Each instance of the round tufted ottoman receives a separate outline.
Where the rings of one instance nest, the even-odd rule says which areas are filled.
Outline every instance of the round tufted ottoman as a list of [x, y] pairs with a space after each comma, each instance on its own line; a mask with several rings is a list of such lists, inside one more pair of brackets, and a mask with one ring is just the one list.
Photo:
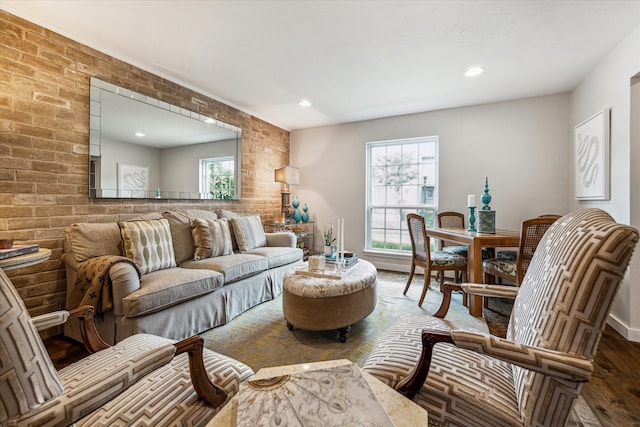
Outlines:
[[369, 261], [360, 260], [340, 279], [306, 276], [290, 271], [285, 274], [283, 281], [283, 313], [289, 329], [298, 328], [312, 331], [339, 330], [339, 338], [342, 343], [346, 342], [351, 325], [369, 315], [375, 309], [377, 298], [377, 270]]

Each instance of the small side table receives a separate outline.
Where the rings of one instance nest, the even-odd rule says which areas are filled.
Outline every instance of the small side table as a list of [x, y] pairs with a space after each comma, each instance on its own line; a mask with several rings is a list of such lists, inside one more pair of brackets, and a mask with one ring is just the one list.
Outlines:
[[8, 270], [30, 266], [38, 263], [43, 262], [49, 259], [52, 253], [51, 249], [44, 248], [40, 248], [37, 252], [21, 255], [0, 260], [0, 266], [4, 271]]
[[[366, 372], [361, 372], [378, 400], [394, 423], [399, 426], [428, 426], [428, 412], [390, 387]], [[252, 380], [302, 372], [308, 370], [319, 369], [343, 365], [352, 363], [348, 360], [343, 359], [329, 361], [265, 368], [258, 371]], [[237, 427], [237, 415], [238, 399], [237, 394], [223, 407], [207, 425], [207, 427]]]

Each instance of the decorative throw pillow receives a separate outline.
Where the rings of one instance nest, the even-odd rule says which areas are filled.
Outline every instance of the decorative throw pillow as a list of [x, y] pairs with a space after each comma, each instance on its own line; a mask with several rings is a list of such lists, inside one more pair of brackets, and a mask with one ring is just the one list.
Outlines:
[[258, 247], [262, 247], [266, 246], [266, 236], [259, 215], [254, 215], [252, 216], [243, 216], [233, 217], [230, 219], [240, 252], [245, 252]]
[[164, 219], [157, 219], [155, 220], [127, 221], [122, 221], [118, 222], [120, 228], [123, 241], [123, 247], [125, 256], [135, 262], [140, 268], [143, 274], [167, 268], [175, 267], [176, 263], [171, 235], [168, 220]]
[[198, 218], [191, 218], [191, 229], [194, 242], [194, 260], [232, 254], [232, 244], [230, 231], [228, 221], [226, 218], [214, 220]]

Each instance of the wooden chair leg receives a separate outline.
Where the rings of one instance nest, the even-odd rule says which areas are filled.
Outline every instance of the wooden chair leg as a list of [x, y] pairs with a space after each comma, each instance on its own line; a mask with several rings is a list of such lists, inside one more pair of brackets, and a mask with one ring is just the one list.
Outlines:
[[411, 284], [415, 271], [415, 263], [412, 261], [410, 272], [404, 291], [403, 290], [403, 295], [407, 295], [406, 294]]
[[431, 274], [431, 270], [429, 266], [425, 269], [423, 288], [420, 300], [419, 301], [419, 307], [421, 307], [425, 298], [430, 284]]

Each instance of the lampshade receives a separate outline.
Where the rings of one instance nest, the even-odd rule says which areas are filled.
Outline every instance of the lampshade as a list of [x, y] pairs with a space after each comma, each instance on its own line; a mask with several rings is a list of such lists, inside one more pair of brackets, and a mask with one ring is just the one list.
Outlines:
[[275, 170], [275, 181], [291, 185], [299, 185], [299, 169], [295, 167], [289, 166], [285, 166]]

